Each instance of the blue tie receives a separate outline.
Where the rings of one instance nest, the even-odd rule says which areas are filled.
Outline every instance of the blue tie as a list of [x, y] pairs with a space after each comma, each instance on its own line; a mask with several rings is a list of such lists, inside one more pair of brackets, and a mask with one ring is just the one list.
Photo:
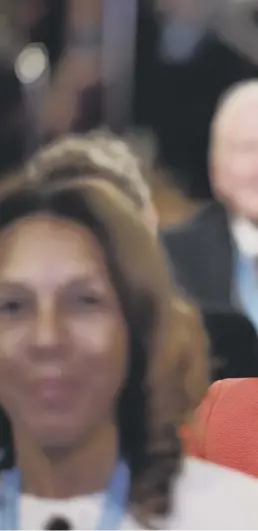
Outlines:
[[245, 313], [249, 318], [255, 327], [258, 333], [258, 259], [253, 257], [249, 257], [243, 254], [237, 253], [236, 258], [236, 279], [238, 295], [241, 306]]

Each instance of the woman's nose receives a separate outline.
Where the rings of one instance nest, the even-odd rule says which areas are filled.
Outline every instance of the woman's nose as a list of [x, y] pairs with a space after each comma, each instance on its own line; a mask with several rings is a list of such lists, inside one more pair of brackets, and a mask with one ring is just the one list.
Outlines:
[[63, 344], [64, 337], [64, 330], [62, 324], [62, 320], [56, 309], [54, 304], [50, 304], [48, 303], [39, 308], [34, 322], [33, 339], [34, 346], [40, 349], [45, 350], [54, 349]]

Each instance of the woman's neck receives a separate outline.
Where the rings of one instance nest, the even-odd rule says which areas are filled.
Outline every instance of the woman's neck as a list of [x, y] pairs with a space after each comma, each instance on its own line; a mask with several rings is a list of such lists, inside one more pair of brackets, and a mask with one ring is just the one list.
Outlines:
[[40, 497], [55, 499], [64, 499], [88, 494], [105, 490], [117, 459], [118, 451], [118, 438], [117, 429], [113, 424], [109, 423], [95, 432], [94, 436], [79, 448], [77, 448], [63, 453], [61, 449], [49, 452], [43, 452], [39, 449], [35, 449], [17, 434], [16, 440], [17, 444], [17, 462], [22, 475], [23, 487], [24, 492]]

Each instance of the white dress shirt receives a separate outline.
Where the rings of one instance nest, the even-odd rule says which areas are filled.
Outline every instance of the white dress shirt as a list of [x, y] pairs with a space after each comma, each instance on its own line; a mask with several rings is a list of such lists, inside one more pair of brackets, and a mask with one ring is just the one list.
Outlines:
[[237, 248], [240, 253], [247, 256], [251, 258], [258, 258], [258, 226], [255, 226], [253, 223], [246, 219], [240, 217], [232, 220], [230, 224], [232, 237], [235, 243]]

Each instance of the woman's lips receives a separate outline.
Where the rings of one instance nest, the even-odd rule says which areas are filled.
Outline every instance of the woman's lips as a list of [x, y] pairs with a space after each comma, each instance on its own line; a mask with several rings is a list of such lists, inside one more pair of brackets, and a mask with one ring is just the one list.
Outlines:
[[50, 377], [37, 380], [33, 389], [33, 395], [35, 392], [35, 397], [47, 403], [54, 404], [64, 404], [71, 400], [71, 393], [74, 386], [71, 386], [66, 380], [59, 378], [48, 378]]

